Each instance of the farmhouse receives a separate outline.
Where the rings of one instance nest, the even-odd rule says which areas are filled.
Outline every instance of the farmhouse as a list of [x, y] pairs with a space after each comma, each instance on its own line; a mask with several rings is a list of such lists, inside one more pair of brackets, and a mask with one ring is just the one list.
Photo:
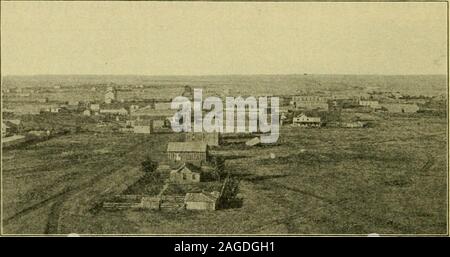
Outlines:
[[175, 169], [170, 172], [170, 181], [173, 183], [183, 184], [190, 183], [196, 183], [200, 182], [200, 172], [195, 172], [200, 170], [199, 169], [193, 165], [189, 163], [184, 163], [179, 166], [179, 167]]
[[293, 124], [302, 127], [320, 127], [321, 125], [321, 118], [319, 117], [309, 117], [304, 114], [302, 114], [298, 116], [293, 118]]
[[169, 160], [174, 161], [182, 161], [189, 162], [197, 164], [201, 164], [203, 162], [207, 160], [207, 144], [203, 142], [169, 142], [167, 150], [167, 155]]
[[219, 197], [219, 192], [214, 192], [208, 193], [203, 192], [199, 193], [187, 193], [184, 200], [186, 210], [216, 210]]

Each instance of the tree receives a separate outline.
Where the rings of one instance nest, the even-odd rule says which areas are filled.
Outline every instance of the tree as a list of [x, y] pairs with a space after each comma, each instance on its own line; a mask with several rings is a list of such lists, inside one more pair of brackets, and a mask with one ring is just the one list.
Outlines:
[[237, 196], [239, 192], [239, 187], [240, 181], [234, 177], [228, 175], [224, 182], [221, 193], [220, 198], [220, 204], [221, 208], [228, 208], [233, 206], [237, 199]]
[[142, 162], [141, 163], [142, 167], [142, 171], [145, 172], [149, 172], [153, 173], [156, 169], [158, 165], [159, 164], [155, 161], [154, 161], [149, 157], [148, 157]]
[[214, 168], [214, 172], [217, 177], [218, 180], [220, 180], [225, 169], [225, 159], [221, 156], [214, 156], [212, 159], [212, 163]]

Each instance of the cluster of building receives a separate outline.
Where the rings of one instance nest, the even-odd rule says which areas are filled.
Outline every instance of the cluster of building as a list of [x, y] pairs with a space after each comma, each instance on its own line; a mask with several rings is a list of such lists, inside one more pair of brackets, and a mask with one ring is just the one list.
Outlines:
[[[293, 96], [288, 106], [284, 106], [284, 108], [280, 108], [281, 112], [281, 116], [285, 123], [288, 119], [288, 113], [291, 113], [292, 122], [290, 123], [294, 126], [309, 128], [316, 128], [325, 126], [348, 128], [362, 128], [367, 126], [367, 122], [357, 121], [324, 121], [323, 116], [331, 112], [339, 113], [342, 112], [378, 112], [401, 113], [414, 113], [418, 112], [420, 108], [416, 102], [411, 103], [403, 101], [391, 101], [381, 102], [377, 100], [339, 97], [315, 96]], [[398, 94], [395, 94], [395, 99], [399, 99]]]
[[[171, 184], [186, 185], [194, 186], [203, 181], [202, 174], [212, 171], [212, 167], [208, 164], [208, 142], [212, 145], [218, 145], [217, 136], [186, 135], [186, 142], [169, 142], [167, 148], [167, 164], [160, 164], [157, 172], [168, 173], [168, 178], [165, 183]], [[119, 203], [110, 202], [106, 202], [102, 205], [106, 208], [134, 208], [160, 210], [216, 210], [221, 193], [216, 191], [208, 192], [195, 190], [195, 192], [187, 192], [184, 196], [172, 195], [166, 195], [161, 192], [156, 196], [141, 196], [139, 201], [129, 203], [117, 202]]]
[[[189, 133], [185, 133], [185, 142], [169, 142], [168, 144], [166, 153], [168, 162], [174, 164], [170, 170], [169, 179], [170, 183], [181, 184], [195, 184], [204, 181], [202, 175], [213, 172], [213, 168], [209, 161], [210, 157], [209, 152], [210, 147], [219, 146], [220, 144], [220, 133], [205, 133], [207, 132], [197, 133], [191, 132]], [[190, 192], [185, 195], [184, 202], [185, 203], [184, 208], [188, 210], [215, 210], [217, 206], [220, 197], [220, 193], [215, 191], [211, 192], [205, 192]]]
[[[4, 107], [3, 112], [11, 112], [18, 115], [29, 114], [69, 112], [81, 113], [85, 116], [103, 117], [116, 122], [120, 125], [119, 131], [125, 133], [148, 134], [156, 132], [170, 132], [170, 122], [176, 111], [171, 108], [171, 99], [161, 100], [124, 101], [118, 99], [118, 91], [114, 85], [106, 86], [103, 102], [91, 102], [69, 101], [63, 104], [50, 103], [48, 98], [41, 99], [38, 103], [22, 105], [18, 108], [10, 109]], [[371, 98], [352, 98], [343, 96], [305, 95], [290, 96], [289, 100], [281, 96], [281, 100], [288, 102], [288, 106], [280, 106], [280, 124], [289, 123], [299, 127], [314, 128], [325, 126], [328, 122], [322, 114], [330, 112], [381, 112], [404, 113], [413, 113], [419, 110], [417, 103], [410, 103], [401, 100], [405, 97], [396, 92], [385, 97], [386, 94], [378, 95], [370, 95]], [[351, 124], [347, 121], [334, 122], [334, 125], [339, 124], [342, 128], [361, 127], [358, 123]], [[181, 95], [193, 100], [193, 89], [186, 85]], [[375, 99], [382, 96], [383, 102]], [[250, 110], [246, 110], [246, 116], [250, 115]]]

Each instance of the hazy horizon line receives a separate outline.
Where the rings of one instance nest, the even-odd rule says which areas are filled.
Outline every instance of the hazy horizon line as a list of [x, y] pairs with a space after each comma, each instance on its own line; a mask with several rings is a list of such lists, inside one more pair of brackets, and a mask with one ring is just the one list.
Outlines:
[[78, 74], [75, 73], [71, 74], [7, 74], [5, 75], [1, 74], [1, 77], [16, 77], [51, 76], [114, 76], [118, 77], [133, 76], [159, 77], [209, 77], [232, 76], [298, 76], [321, 75], [327, 75], [350, 76], [447, 76], [449, 73], [431, 73], [399, 74], [392, 74], [370, 73], [363, 74], [351, 73], [265, 73], [243, 74]]

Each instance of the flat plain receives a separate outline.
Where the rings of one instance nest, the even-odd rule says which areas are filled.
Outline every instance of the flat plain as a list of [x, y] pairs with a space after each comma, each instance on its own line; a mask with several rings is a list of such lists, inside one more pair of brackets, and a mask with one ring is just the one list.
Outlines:
[[[325, 127], [317, 129], [305, 129], [286, 125], [281, 128], [279, 141], [275, 145], [250, 147], [240, 144], [226, 144], [211, 150], [216, 155], [225, 156], [225, 169], [241, 180], [240, 193], [244, 200], [242, 207], [208, 212], [172, 212], [127, 210], [107, 211], [98, 206], [106, 198], [123, 192], [137, 183], [143, 176], [139, 163], [148, 155], [163, 162], [168, 141], [182, 141], [180, 134], [156, 134], [142, 135], [85, 131], [73, 132], [21, 147], [2, 149], [2, 187], [3, 233], [10, 234], [74, 233], [87, 234], [366, 234], [370, 233], [389, 234], [445, 234], [447, 230], [448, 187], [447, 146], [447, 115], [431, 115], [427, 113], [370, 113], [370, 127], [348, 129]], [[374, 78], [348, 78], [322, 76], [297, 80], [288, 76], [285, 90], [294, 96], [301, 89], [321, 85], [321, 90], [333, 92], [334, 88], [341, 94], [362, 90], [368, 85], [378, 85], [383, 88], [408, 89], [410, 93], [419, 88], [418, 94], [446, 94], [440, 79], [415, 77], [405, 79], [393, 78], [395, 85], [389, 82], [390, 77]], [[186, 81], [183, 77], [162, 82], [176, 84], [167, 92], [179, 92], [186, 82], [195, 87], [196, 81], [207, 89], [209, 84], [212, 92], [230, 84], [230, 91], [237, 90], [234, 83], [238, 78], [234, 77], [226, 82], [204, 78]], [[273, 91], [273, 87], [265, 87], [265, 77], [243, 78], [242, 83], [257, 83], [259, 92]], [[60, 116], [69, 125], [91, 126], [93, 121], [86, 118], [69, 123], [78, 117]], [[159, 96], [166, 96], [164, 86], [154, 88], [150, 85], [148, 90]], [[416, 85], [429, 81], [432, 85], [428, 91]], [[77, 88], [73, 88], [68, 95], [77, 95]], [[99, 81], [85, 82], [89, 88]], [[43, 120], [35, 119], [28, 121], [43, 124]], [[251, 89], [246, 88], [242, 95], [250, 94]], [[275, 82], [279, 77], [269, 78]], [[15, 99], [9, 104], [17, 104]]]

